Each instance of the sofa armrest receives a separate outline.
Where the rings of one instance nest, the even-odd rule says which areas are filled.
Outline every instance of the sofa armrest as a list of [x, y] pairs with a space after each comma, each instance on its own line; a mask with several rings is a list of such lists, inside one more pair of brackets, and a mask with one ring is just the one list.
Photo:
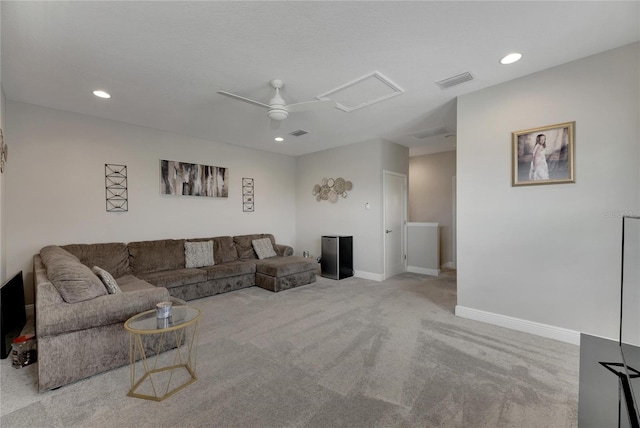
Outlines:
[[291, 256], [293, 255], [293, 248], [287, 245], [278, 244], [274, 244], [274, 249], [277, 255], [282, 257]]
[[44, 302], [41, 297], [58, 292], [51, 283], [40, 283], [39, 288], [39, 296], [36, 306], [36, 332], [39, 337], [49, 336], [64, 333], [124, 322], [131, 317], [142, 312], [153, 309], [158, 302], [171, 300], [167, 288], [157, 287], [101, 296], [94, 299], [75, 303], [57, 302]]

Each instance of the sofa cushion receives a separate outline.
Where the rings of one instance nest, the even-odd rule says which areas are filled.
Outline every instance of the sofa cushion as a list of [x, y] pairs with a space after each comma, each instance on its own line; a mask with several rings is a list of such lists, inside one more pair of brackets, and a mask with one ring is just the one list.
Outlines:
[[207, 281], [207, 273], [205, 270], [198, 268], [192, 268], [190, 269], [178, 269], [156, 272], [149, 272], [138, 274], [138, 277], [158, 287], [164, 287], [169, 288]]
[[[45, 311], [41, 305], [37, 319], [38, 340], [42, 340], [44, 336], [59, 335], [92, 328], [102, 329], [111, 324], [118, 324], [119, 329], [123, 329], [123, 323], [129, 318], [141, 312], [154, 309], [157, 302], [169, 300], [170, 296], [166, 288], [150, 286], [151, 288], [101, 296], [94, 299], [72, 304], [62, 303], [47, 307]], [[91, 336], [91, 340], [98, 342], [104, 340], [100, 335], [100, 329], [92, 333], [86, 332]], [[103, 358], [111, 358], [105, 354]], [[91, 342], [86, 345], [91, 347]]]
[[275, 238], [270, 234], [253, 234], [249, 235], [234, 236], [234, 241], [237, 251], [238, 257], [240, 260], [253, 259], [257, 259], [257, 256], [253, 248], [252, 241], [260, 239], [267, 238], [271, 239], [272, 245], [275, 245]]
[[234, 242], [233, 237], [229, 236], [224, 236], [220, 237], [213, 238], [214, 250], [214, 259], [216, 263], [225, 263], [238, 260], [238, 256], [236, 246]]
[[213, 241], [202, 241], [198, 242], [184, 242], [185, 252], [185, 268], [194, 268], [214, 265], [213, 246]]
[[256, 270], [256, 266], [254, 262], [250, 261], [236, 261], [200, 268], [207, 272], [207, 279], [210, 280], [230, 277], [249, 274], [255, 274]]
[[257, 272], [275, 277], [282, 277], [302, 272], [311, 271], [315, 271], [317, 268], [317, 263], [308, 258], [293, 256], [289, 257], [278, 257], [255, 261]]
[[100, 243], [98, 244], [73, 244], [60, 247], [76, 256], [82, 263], [89, 267], [98, 266], [102, 268], [111, 274], [116, 278], [123, 276], [129, 273], [129, 252], [125, 243]]
[[[132, 275], [126, 275], [117, 279], [121, 289], [124, 292], [132, 292], [140, 290], [151, 289], [156, 289], [157, 287], [143, 280], [139, 279]], [[169, 299], [175, 306], [182, 305], [186, 305], [186, 301], [170, 295]]]
[[41, 257], [47, 272], [47, 276], [64, 300], [68, 303], [75, 303], [96, 298], [97, 297], [108, 294], [104, 285], [96, 275], [92, 272], [90, 268], [81, 263], [77, 258], [60, 247], [48, 246], [41, 249]]
[[153, 288], [157, 288], [148, 282], [147, 282], [132, 275], [125, 275], [125, 276], [117, 278], [118, 285], [123, 292], [127, 292], [146, 289]]
[[92, 271], [101, 281], [103, 283], [109, 294], [114, 294], [122, 292], [118, 285], [118, 284], [111, 274], [105, 270], [97, 266], [92, 267]]
[[181, 269], [185, 268], [184, 249], [184, 244], [185, 240], [168, 240], [141, 241], [128, 243], [129, 255], [129, 264], [133, 274], [137, 276], [142, 273]]
[[56, 260], [65, 259], [79, 262], [80, 260], [74, 255], [59, 246], [53, 245], [49, 245], [51, 246], [46, 246], [41, 249], [40, 254], [42, 263], [46, 266], [48, 263], [52, 263]]

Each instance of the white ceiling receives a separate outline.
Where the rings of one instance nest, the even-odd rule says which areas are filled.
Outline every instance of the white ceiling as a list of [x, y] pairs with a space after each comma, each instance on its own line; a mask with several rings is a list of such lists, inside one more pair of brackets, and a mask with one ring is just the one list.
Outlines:
[[[445, 126], [455, 130], [455, 100], [458, 96], [580, 58], [640, 40], [640, 1], [538, 2], [383, 2], [248, 2], [244, 1], [148, 2], [19, 2], [1, 1], [1, 82], [7, 99], [31, 103], [217, 141], [257, 148], [295, 156], [380, 137], [410, 147], [412, 154], [452, 148], [456, 137], [437, 136], [419, 140], [410, 134]], [[277, 130], [272, 130], [265, 110], [215, 93], [222, 90], [267, 103], [273, 94], [268, 82], [276, 77], [285, 81], [282, 97], [289, 103], [307, 101], [376, 70], [404, 90], [403, 94], [364, 108], [348, 112], [333, 108], [325, 111], [292, 113]], [[475, 80], [444, 90], [434, 82], [465, 72], [471, 72]], [[499, 58], [514, 50], [523, 53], [523, 60], [509, 66], [499, 65]], [[99, 87], [113, 94], [110, 100], [97, 99], [90, 93]], [[300, 128], [310, 133], [298, 138], [285, 135]], [[286, 137], [282, 144], [272, 140], [277, 134]]]

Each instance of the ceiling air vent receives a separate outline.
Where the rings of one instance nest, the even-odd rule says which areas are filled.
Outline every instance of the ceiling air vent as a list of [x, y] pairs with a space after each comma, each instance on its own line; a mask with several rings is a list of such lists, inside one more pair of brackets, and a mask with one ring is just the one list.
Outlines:
[[295, 131], [294, 131], [289, 134], [290, 135], [298, 137], [309, 133], [310, 132], [300, 129]]
[[461, 74], [448, 78], [435, 82], [441, 89], [449, 88], [460, 84], [465, 82], [473, 80], [473, 77], [470, 72], [466, 72]]

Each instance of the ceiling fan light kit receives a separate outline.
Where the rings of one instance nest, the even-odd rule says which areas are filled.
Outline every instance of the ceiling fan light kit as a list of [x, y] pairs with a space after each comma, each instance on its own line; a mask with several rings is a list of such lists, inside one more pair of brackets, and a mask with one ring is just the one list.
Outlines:
[[279, 107], [273, 107], [269, 109], [267, 114], [270, 119], [274, 120], [278, 120], [278, 121], [286, 119], [288, 117], [289, 113], [286, 109]]

